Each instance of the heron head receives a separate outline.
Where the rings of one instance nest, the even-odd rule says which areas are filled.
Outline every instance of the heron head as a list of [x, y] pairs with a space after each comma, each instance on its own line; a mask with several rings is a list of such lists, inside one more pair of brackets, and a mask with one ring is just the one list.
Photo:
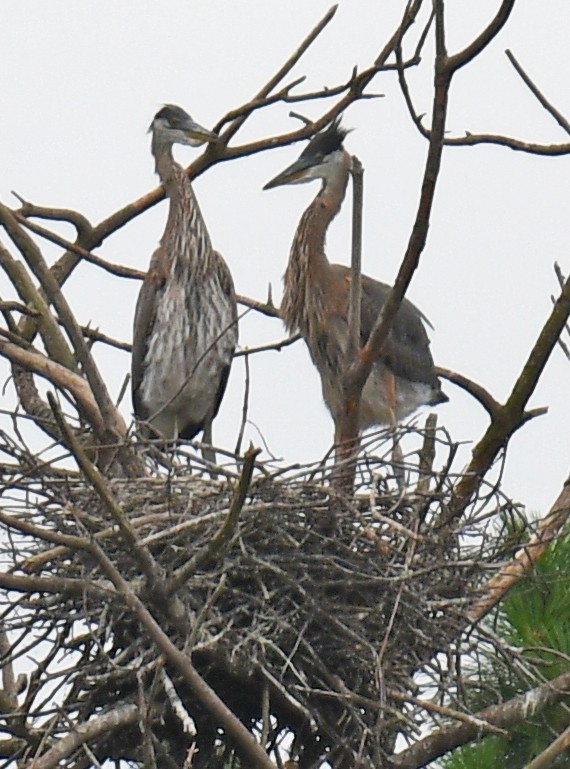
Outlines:
[[321, 179], [327, 182], [338, 172], [339, 167], [350, 167], [349, 156], [342, 143], [350, 130], [340, 126], [340, 120], [337, 119], [325, 129], [314, 136], [296, 161], [267, 183], [262, 189], [266, 190], [282, 185], [303, 183], [316, 179]]
[[178, 143], [193, 146], [199, 146], [206, 142], [215, 142], [219, 139], [218, 135], [195, 122], [186, 111], [175, 105], [167, 104], [162, 107], [153, 119], [148, 131], [153, 133], [153, 138], [161, 144], [171, 144]]

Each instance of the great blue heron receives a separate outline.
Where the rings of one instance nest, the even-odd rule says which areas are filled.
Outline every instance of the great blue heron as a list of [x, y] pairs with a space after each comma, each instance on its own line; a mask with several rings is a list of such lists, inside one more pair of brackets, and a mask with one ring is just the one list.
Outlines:
[[167, 224], [159, 246], [153, 255], [138, 298], [135, 315], [132, 361], [132, 389], [135, 414], [151, 433], [168, 441], [192, 438], [202, 430], [205, 442], [211, 443], [211, 424], [218, 411], [226, 386], [238, 335], [236, 299], [231, 274], [222, 256], [214, 250], [188, 176], [182, 167], [173, 160], [172, 149], [175, 143], [197, 146], [217, 140], [217, 135], [199, 125], [180, 107], [166, 104], [155, 116], [150, 127], [156, 169], [170, 202]]
[[[284, 293], [281, 310], [285, 324], [290, 332], [300, 332], [308, 346], [311, 357], [321, 376], [323, 397], [335, 423], [335, 442], [339, 442], [341, 416], [343, 408], [343, 376], [348, 335], [348, 301], [351, 273], [349, 268], [328, 262], [325, 252], [325, 236], [330, 223], [338, 213], [344, 199], [351, 168], [351, 157], [342, 144], [348, 132], [336, 121], [314, 137], [296, 161], [265, 185], [264, 189], [322, 179], [320, 191], [301, 217], [294, 239], [284, 279]], [[422, 314], [410, 301], [404, 299], [396, 315], [382, 353], [375, 362], [362, 394], [360, 413], [360, 429], [400, 421], [422, 405], [434, 405], [447, 401], [436, 373]], [[390, 286], [363, 275], [361, 305], [361, 346], [366, 342], [390, 290]]]

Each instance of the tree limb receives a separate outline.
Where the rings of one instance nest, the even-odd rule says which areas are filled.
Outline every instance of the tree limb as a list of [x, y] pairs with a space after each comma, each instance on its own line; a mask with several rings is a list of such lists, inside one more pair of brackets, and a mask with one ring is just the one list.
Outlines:
[[251, 481], [255, 464], [255, 460], [261, 450], [250, 447], [244, 456], [242, 471], [232, 501], [228, 514], [222, 525], [210, 541], [207, 546], [197, 552], [181, 567], [175, 573], [168, 583], [166, 589], [167, 594], [171, 594], [184, 585], [191, 576], [206, 563], [216, 556], [233, 535], [237, 526], [239, 515], [243, 506]]
[[515, 555], [514, 559], [493, 576], [482, 589], [482, 595], [468, 613], [468, 617], [471, 622], [477, 622], [499, 603], [509, 590], [527, 574], [531, 571], [542, 555], [556, 538], [570, 517], [570, 477], [565, 483], [561, 493], [549, 512], [541, 522], [537, 530], [528, 543]]
[[536, 386], [544, 368], [570, 315], [570, 277], [566, 282], [556, 302], [535, 343], [506, 403], [501, 407], [485, 433], [473, 449], [471, 461], [455, 488], [455, 500], [448, 518], [446, 522], [460, 516], [478, 487], [481, 480], [492, 465], [499, 452], [505, 445], [516, 430], [527, 420], [525, 408]]
[[[503, 728], [511, 727], [537, 714], [570, 694], [570, 673], [565, 673], [557, 678], [499, 705], [492, 706], [478, 713], [476, 717], [493, 725]], [[473, 740], [478, 735], [478, 729], [474, 724], [463, 723], [438, 730], [417, 742], [409, 748], [391, 757], [393, 769], [420, 769], [430, 762], [450, 751]]]
[[136, 723], [138, 718], [138, 707], [133, 704], [122, 704], [110, 711], [90, 719], [86, 722], [74, 725], [68, 734], [59, 740], [42, 755], [34, 757], [28, 766], [28, 769], [55, 769], [63, 760], [71, 755], [80, 747], [88, 742], [99, 738], [118, 729], [123, 729]]

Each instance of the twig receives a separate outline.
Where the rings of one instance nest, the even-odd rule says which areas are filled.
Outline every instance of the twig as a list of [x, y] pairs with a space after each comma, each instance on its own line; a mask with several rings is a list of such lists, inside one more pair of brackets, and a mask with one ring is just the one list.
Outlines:
[[169, 595], [182, 587], [193, 574], [206, 563], [216, 557], [225, 544], [229, 542], [235, 531], [240, 513], [244, 503], [250, 485], [256, 458], [261, 450], [250, 447], [245, 454], [241, 473], [228, 514], [223, 524], [204, 549], [199, 551], [183, 566], [176, 571], [168, 582], [166, 590]]
[[244, 756], [249, 764], [257, 769], [275, 769], [274, 765], [248, 729], [227, 706], [196, 670], [187, 654], [177, 648], [100, 547], [93, 542], [92, 551], [118, 591], [122, 594], [129, 608], [136, 616], [148, 635], [164, 655], [166, 659], [178, 672], [205, 708], [235, 742], [237, 750]]
[[514, 559], [500, 570], [483, 588], [483, 595], [469, 611], [468, 616], [471, 622], [477, 622], [490, 611], [525, 574], [529, 573], [562, 529], [570, 516], [570, 477], [566, 482], [561, 493], [549, 512], [541, 522], [536, 532], [520, 551], [515, 555]]
[[454, 73], [477, 57], [495, 38], [507, 22], [510, 15], [514, 7], [516, 0], [503, 0], [496, 14], [489, 24], [466, 48], [452, 56], [449, 57], [448, 66], [450, 73]]
[[482, 405], [489, 415], [492, 421], [498, 416], [502, 407], [500, 403], [494, 399], [492, 395], [487, 390], [477, 383], [461, 374], [439, 366], [435, 368], [437, 375], [451, 382], [467, 392]]
[[473, 449], [471, 461], [455, 489], [455, 502], [446, 522], [461, 515], [466, 506], [478, 487], [481, 479], [492, 465], [499, 452], [518, 428], [527, 421], [532, 412], [525, 412], [525, 407], [535, 388], [553, 349], [570, 315], [570, 277], [564, 285], [563, 289], [542, 329], [508, 398], [483, 436]]
[[453, 719], [472, 726], [476, 728], [478, 732], [500, 735], [501, 736], [508, 736], [508, 731], [479, 718], [457, 710], [437, 704], [437, 703], [401, 693], [396, 690], [389, 690], [389, 696], [397, 701], [404, 703], [408, 702], [414, 704], [432, 714], [441, 715], [448, 719]]
[[78, 748], [87, 743], [115, 730], [124, 728], [136, 723], [138, 716], [138, 707], [133, 704], [123, 704], [110, 711], [95, 717], [84, 723], [74, 725], [68, 734], [42, 755], [34, 758], [29, 765], [29, 769], [54, 769], [58, 766]]
[[89, 460], [84, 450], [80, 445], [67, 424], [53, 395], [48, 392], [47, 397], [57, 423], [82, 473], [94, 489], [118, 527], [129, 550], [137, 561], [147, 579], [149, 587], [160, 594], [158, 598], [163, 595], [162, 570], [151, 555], [149, 550], [141, 544], [133, 526], [112, 494], [104, 478], [94, 465]]
[[[570, 692], [570, 673], [566, 673], [551, 681], [499, 705], [492, 706], [476, 714], [475, 718], [501, 728], [508, 728], [539, 713], [547, 707], [560, 701]], [[472, 740], [478, 734], [478, 728], [472, 724], [465, 723], [458, 726], [453, 726], [438, 730], [417, 742], [409, 748], [391, 757], [392, 765], [397, 769], [418, 769], [455, 748]]]
[[[247, 358], [251, 355], [262, 352], [272, 351], [276, 351], [280, 352], [283, 348], [287, 347], [297, 342], [302, 338], [299, 332], [296, 334], [276, 342], [252, 348], [246, 348], [235, 353], [234, 352], [234, 357], [240, 357], [245, 356]], [[235, 453], [239, 453], [237, 450]]]
[[144, 280], [145, 272], [124, 266], [111, 263], [95, 255], [86, 249], [47, 229], [28, 220], [25, 216], [18, 212], [14, 212], [14, 216], [21, 225], [52, 243], [68, 250], [81, 257], [83, 260], [101, 268], [105, 271], [115, 276], [129, 279]]
[[250, 386], [250, 376], [249, 357], [250, 351], [245, 351], [244, 366], [244, 393], [242, 411], [242, 417], [234, 451], [235, 455], [238, 456], [241, 454], [241, 446], [246, 427], [249, 404]]
[[[324, 16], [314, 28], [305, 38], [296, 50], [282, 66], [262, 88], [254, 98], [253, 103], [268, 96], [273, 90], [291, 70], [334, 17], [338, 8], [338, 4], [334, 4], [327, 12]], [[247, 119], [248, 115], [243, 115], [232, 121], [229, 128], [221, 135], [222, 141], [227, 144], [230, 138], [232, 138]], [[227, 121], [225, 117], [216, 125], [214, 130], [218, 133]]]
[[244, 306], [254, 310], [270, 317], [281, 318], [279, 309], [274, 307], [272, 304], [260, 302], [238, 294], [236, 297], [238, 303]]
[[525, 84], [537, 99], [541, 105], [556, 121], [565, 132], [570, 134], [570, 123], [546, 98], [522, 67], [514, 55], [508, 48], [505, 52], [507, 57]]
[[82, 214], [72, 209], [68, 209], [40, 206], [33, 204], [25, 199], [12, 189], [12, 195], [21, 203], [21, 207], [17, 213], [23, 217], [33, 217], [47, 220], [64, 221], [70, 223], [75, 227], [78, 237], [82, 238], [89, 235], [92, 231], [92, 226], [88, 219]]
[[76, 362], [65, 338], [54, 319], [44, 296], [37, 290], [23, 264], [15, 260], [6, 248], [0, 244], [0, 265], [6, 272], [12, 284], [23, 302], [32, 308], [32, 315], [28, 319], [34, 329], [38, 330], [48, 353], [53, 360], [72, 371], [76, 369]]

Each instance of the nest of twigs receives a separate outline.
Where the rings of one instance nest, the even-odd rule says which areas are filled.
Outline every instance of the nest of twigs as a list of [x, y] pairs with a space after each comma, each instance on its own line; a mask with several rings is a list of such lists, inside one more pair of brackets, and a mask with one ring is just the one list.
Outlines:
[[[236, 482], [212, 480], [189, 471], [188, 459], [172, 458], [170, 472], [146, 479], [110, 481], [109, 490], [133, 525], [140, 542], [152, 554], [166, 582], [182, 575], [176, 594], [178, 623], [149, 590], [136, 556], [125, 544], [101, 496], [77, 476], [60, 471], [44, 474], [30, 518], [56, 530], [95, 539], [156, 616], [178, 649], [186, 649], [199, 673], [243, 723], [258, 733], [271, 750], [288, 734], [288, 752], [304, 767], [319, 766], [325, 756], [334, 766], [382, 765], [382, 757], [392, 753], [397, 734], [414, 734], [424, 717], [409, 704], [418, 690], [417, 676], [441, 650], [450, 650], [465, 624], [462, 606], [481, 580], [480, 566], [459, 553], [459, 533], [445, 523], [453, 480], [447, 472], [422, 469], [417, 450], [394, 463], [387, 438], [364, 455], [358, 466], [360, 492], [351, 500], [331, 489], [325, 468], [310, 468], [284, 474], [266, 466], [254, 476], [235, 528], [214, 554], [210, 546], [226, 520], [235, 497]], [[168, 665], [164, 666], [158, 651], [124, 602], [105, 594], [106, 579], [95, 560], [84, 553], [33, 541], [19, 548], [13, 567], [26, 573], [80, 581], [86, 588], [76, 594], [43, 595], [8, 605], [6, 623], [57, 639], [56, 648], [70, 660], [56, 676], [65, 711], [81, 722], [120, 704], [147, 702], [145, 726], [134, 720], [99, 739], [97, 755], [141, 760], [141, 731], [149, 730], [161, 766], [183, 766], [192, 745], [198, 746], [191, 766], [223, 767], [232, 744], [223, 738], [213, 717]], [[48, 685], [45, 665], [36, 681], [37, 695]], [[53, 734], [66, 728], [65, 720], [54, 719]]]

